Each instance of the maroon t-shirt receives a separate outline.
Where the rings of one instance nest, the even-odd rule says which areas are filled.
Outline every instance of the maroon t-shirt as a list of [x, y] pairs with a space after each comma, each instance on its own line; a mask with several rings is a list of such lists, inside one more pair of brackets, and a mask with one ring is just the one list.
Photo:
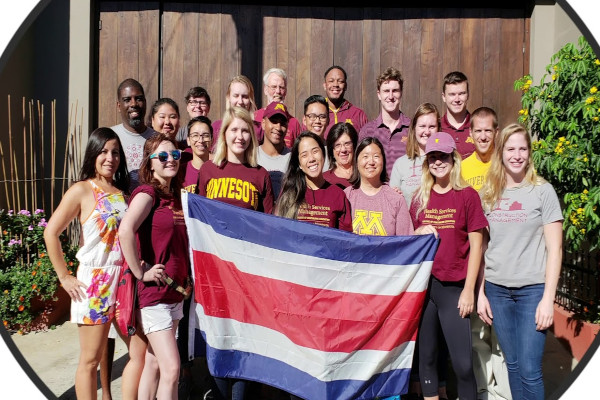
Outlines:
[[450, 134], [455, 140], [457, 149], [463, 160], [472, 154], [475, 150], [474, 142], [470, 135], [470, 113], [467, 113], [467, 116], [462, 126], [458, 128], [454, 127], [449, 123], [446, 112], [442, 117], [440, 123], [442, 131]]
[[253, 167], [246, 164], [238, 164], [225, 161], [221, 167], [216, 166], [212, 160], [204, 163], [200, 169], [200, 177], [198, 191], [200, 195], [244, 208], [251, 209], [267, 213], [272, 213], [274, 200], [271, 181], [269, 174], [266, 169], [261, 166]]
[[323, 175], [326, 181], [330, 182], [332, 184], [340, 186], [342, 189], [347, 187], [350, 186], [350, 182], [346, 179], [341, 177], [339, 177], [332, 171], [334, 170], [329, 170], [323, 173]]
[[[165, 272], [178, 284], [184, 287], [190, 268], [188, 238], [181, 203], [171, 195], [166, 197], [159, 197], [154, 188], [149, 185], [141, 185], [135, 189], [131, 196], [131, 201], [137, 194], [142, 193], [150, 195], [153, 200], [153, 207], [149, 214], [140, 226], [136, 234], [140, 259], [150, 265], [161, 264], [165, 265]], [[171, 304], [183, 301], [183, 295], [165, 284], [158, 285], [154, 282], [143, 282], [138, 280], [138, 296], [140, 308], [154, 305], [160, 303]]]
[[326, 139], [329, 131], [334, 124], [341, 122], [347, 122], [352, 124], [358, 133], [368, 121], [366, 113], [360, 108], [352, 104], [345, 99], [341, 106], [336, 110], [332, 104], [329, 104], [329, 123], [325, 130], [324, 139]]
[[188, 192], [193, 193], [197, 193], [196, 188], [197, 190], [197, 184], [200, 170], [194, 167], [191, 161], [185, 163], [185, 175], [183, 184], [183, 188]]
[[418, 206], [414, 200], [411, 205], [410, 212], [415, 230], [422, 225], [432, 225], [437, 229], [440, 239], [440, 243], [435, 256], [431, 274], [441, 281], [460, 281], [466, 278], [470, 245], [469, 247], [468, 233], [484, 228], [488, 225], [478, 194], [471, 186], [460, 190], [452, 190], [441, 195], [433, 190], [426, 209], [416, 216]]
[[352, 216], [350, 204], [343, 190], [339, 186], [326, 182], [319, 190], [313, 190], [307, 187], [305, 198], [306, 206], [301, 206], [298, 211], [297, 220], [328, 227], [336, 228], [347, 231], [352, 232]]

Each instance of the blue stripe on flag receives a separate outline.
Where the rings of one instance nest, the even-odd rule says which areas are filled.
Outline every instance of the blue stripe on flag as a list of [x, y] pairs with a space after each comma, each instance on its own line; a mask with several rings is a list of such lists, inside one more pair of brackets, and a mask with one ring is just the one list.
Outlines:
[[242, 208], [193, 194], [188, 194], [188, 216], [211, 226], [214, 231], [221, 235], [284, 251], [340, 261], [393, 265], [415, 264], [433, 260], [439, 241], [432, 235], [394, 236], [365, 236], [280, 217]]

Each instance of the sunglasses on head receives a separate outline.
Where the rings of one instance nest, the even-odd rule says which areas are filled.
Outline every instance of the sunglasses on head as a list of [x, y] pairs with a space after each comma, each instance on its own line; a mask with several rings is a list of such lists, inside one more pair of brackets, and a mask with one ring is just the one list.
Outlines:
[[163, 151], [156, 153], [151, 154], [149, 157], [151, 159], [158, 158], [160, 162], [166, 162], [168, 159], [169, 154], [172, 156], [173, 160], [178, 161], [181, 157], [181, 150], [172, 150], [171, 152]]

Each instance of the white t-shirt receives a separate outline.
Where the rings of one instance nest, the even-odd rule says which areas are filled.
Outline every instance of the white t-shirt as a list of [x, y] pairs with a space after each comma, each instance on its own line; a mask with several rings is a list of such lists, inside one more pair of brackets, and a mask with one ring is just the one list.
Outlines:
[[400, 189], [406, 201], [409, 208], [413, 194], [421, 185], [422, 171], [422, 167], [425, 156], [419, 156], [414, 158], [413, 160], [409, 159], [407, 155], [403, 155], [394, 162], [390, 178], [389, 185]]
[[138, 171], [142, 162], [144, 145], [146, 140], [156, 133], [152, 128], [148, 127], [144, 132], [140, 134], [132, 132], [126, 129], [123, 124], [121, 124], [110, 127], [118, 135], [126, 157], [127, 166], [130, 177], [130, 191], [132, 191], [139, 185]]
[[270, 176], [273, 190], [274, 199], [277, 199], [280, 193], [282, 180], [284, 175], [287, 170], [291, 154], [290, 148], [284, 147], [282, 154], [274, 157], [267, 155], [260, 145], [258, 148], [257, 162], [268, 171]]

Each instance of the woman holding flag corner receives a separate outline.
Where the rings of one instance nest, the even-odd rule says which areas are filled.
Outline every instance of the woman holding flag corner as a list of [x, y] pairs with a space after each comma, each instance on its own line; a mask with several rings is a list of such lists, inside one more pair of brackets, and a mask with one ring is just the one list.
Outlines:
[[[124, 399], [177, 399], [177, 387], [179, 375], [180, 359], [175, 337], [178, 321], [182, 318], [184, 296], [178, 289], [185, 287], [190, 266], [187, 233], [181, 203], [182, 176], [179, 172], [181, 151], [177, 149], [175, 140], [164, 134], [159, 133], [152, 136], [145, 143], [143, 157], [139, 172], [141, 184], [132, 194], [128, 210], [119, 228], [123, 254], [134, 275], [138, 280], [138, 328], [130, 341], [129, 351], [130, 359], [123, 372], [122, 390]], [[171, 278], [176, 285], [166, 284]]]
[[476, 400], [477, 391], [472, 359], [471, 333], [469, 314], [475, 310], [475, 287], [482, 258], [483, 231], [488, 225], [477, 192], [462, 179], [460, 174], [461, 158], [456, 149], [455, 140], [446, 132], [437, 132], [428, 138], [425, 149], [426, 156], [422, 171], [422, 184], [413, 196], [410, 211], [416, 234], [433, 233], [441, 239], [434, 260], [418, 335], [419, 359], [419, 373], [424, 399], [438, 399], [438, 338], [441, 330], [447, 343], [457, 381], [458, 394], [461, 400]]

